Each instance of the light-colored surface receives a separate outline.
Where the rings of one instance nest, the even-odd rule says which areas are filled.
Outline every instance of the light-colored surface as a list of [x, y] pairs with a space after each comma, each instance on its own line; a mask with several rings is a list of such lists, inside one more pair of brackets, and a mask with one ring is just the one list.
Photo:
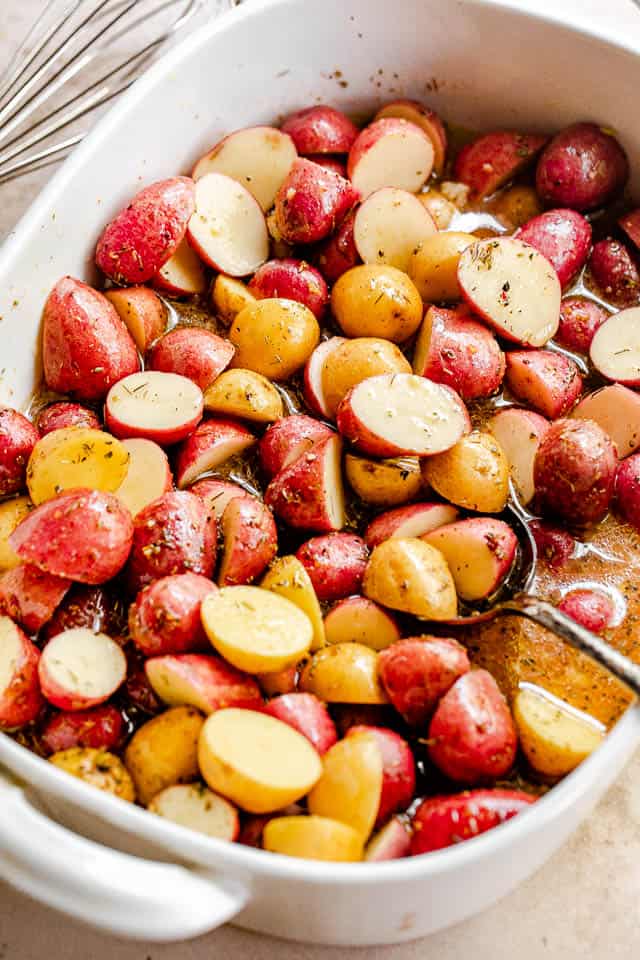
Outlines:
[[[392, 960], [436, 956], [449, 960], [468, 956], [471, 948], [475, 958], [511, 956], [516, 950], [522, 957], [605, 958], [629, 957], [640, 940], [637, 929], [637, 900], [640, 884], [639, 849], [640, 803], [634, 799], [640, 789], [640, 770], [633, 763], [600, 810], [547, 867], [503, 903], [474, 920], [424, 942], [391, 949], [369, 950], [367, 956]], [[204, 956], [207, 951], [232, 960], [241, 957], [271, 958], [277, 954], [288, 958], [317, 958], [331, 951], [283, 944], [230, 930], [222, 931], [203, 942], [165, 948], [118, 944], [91, 933], [84, 933], [65, 920], [6, 892], [0, 904], [0, 954], [21, 960], [41, 955], [55, 944], [55, 956], [67, 960], [117, 956], [129, 960], [166, 956], [182, 960]], [[624, 37], [636, 29], [640, 43], [640, 17], [625, 0], [612, 1], [603, 9], [602, 0], [564, 2], [567, 9], [581, 9], [580, 17], [596, 23], [599, 11], [604, 25]], [[3, 201], [0, 223], [4, 232], [32, 199], [35, 183], [24, 180], [13, 187], [2, 187]], [[4, 0], [12, 15], [2, 24], [2, 31], [20, 34], [18, 21], [34, 15], [40, 4]], [[536, 6], [557, 13], [558, 3], [540, 2]], [[343, 957], [348, 951], [338, 950], [333, 953]]]

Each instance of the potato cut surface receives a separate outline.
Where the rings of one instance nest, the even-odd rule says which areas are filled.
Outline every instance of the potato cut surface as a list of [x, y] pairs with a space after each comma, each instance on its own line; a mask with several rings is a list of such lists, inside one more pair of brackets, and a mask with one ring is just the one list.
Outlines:
[[563, 776], [571, 771], [602, 743], [606, 732], [604, 726], [593, 718], [546, 692], [527, 685], [520, 688], [514, 700], [513, 711], [522, 749], [532, 769], [543, 775], [553, 778]]
[[350, 862], [363, 860], [363, 842], [360, 834], [349, 825], [324, 817], [312, 815], [281, 817], [271, 819], [265, 827], [263, 834], [263, 849], [276, 853], [316, 860]]
[[154, 797], [147, 809], [175, 823], [211, 837], [227, 840], [234, 840], [238, 830], [238, 816], [233, 806], [227, 801], [202, 785], [197, 784], [179, 784], [167, 788]]
[[112, 492], [116, 491], [126, 477], [129, 461], [129, 453], [116, 438], [105, 432], [90, 428], [71, 427], [55, 430], [41, 438], [36, 444], [31, 455], [27, 470], [27, 484], [32, 501], [37, 505], [69, 489], [86, 488]]
[[346, 823], [358, 832], [365, 841], [371, 833], [378, 813], [383, 781], [383, 763], [381, 750], [374, 737], [367, 733], [354, 734], [336, 744], [323, 757], [323, 774], [308, 797], [308, 806], [311, 813], [336, 819]]
[[303, 564], [293, 555], [277, 558], [271, 565], [260, 585], [264, 589], [268, 590], [290, 601], [302, 611], [309, 619], [312, 625], [313, 633], [311, 649], [317, 649], [325, 643], [325, 632], [321, 608], [310, 578]]
[[590, 356], [593, 364], [599, 372], [609, 379], [632, 386], [640, 384], [640, 308], [630, 308], [611, 315], [597, 330], [591, 343]]

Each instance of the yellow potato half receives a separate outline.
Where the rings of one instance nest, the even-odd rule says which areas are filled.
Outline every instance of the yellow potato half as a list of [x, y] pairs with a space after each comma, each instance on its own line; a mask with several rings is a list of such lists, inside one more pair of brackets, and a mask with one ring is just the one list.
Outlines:
[[293, 816], [273, 818], [266, 825], [263, 832], [263, 848], [268, 851], [301, 858], [339, 862], [357, 862], [363, 859], [363, 843], [361, 835], [351, 827], [344, 823], [324, 817], [313, 815], [309, 816]]
[[363, 583], [363, 593], [370, 599], [386, 607], [429, 620], [447, 620], [457, 615], [457, 599], [453, 578], [443, 554], [435, 548], [416, 538], [398, 538], [388, 540], [374, 548], [368, 563]]
[[521, 747], [532, 769], [545, 776], [555, 778], [562, 777], [571, 771], [603, 742], [606, 732], [604, 726], [591, 717], [543, 691], [526, 686], [519, 689], [513, 704], [513, 715], [518, 731]]
[[489, 433], [475, 431], [461, 438], [449, 451], [422, 459], [423, 478], [438, 494], [452, 503], [467, 509], [483, 513], [500, 513], [505, 508], [509, 491], [509, 464], [504, 452], [495, 438]]
[[136, 794], [132, 778], [121, 760], [116, 756], [103, 749], [83, 747], [75, 747], [54, 753], [49, 759], [57, 767], [95, 787], [130, 802], [135, 802]]
[[71, 427], [55, 430], [41, 438], [36, 444], [30, 457], [27, 470], [27, 484], [32, 501], [37, 505], [46, 501], [66, 490], [77, 488], [86, 488], [108, 492], [115, 492], [126, 478], [129, 461], [129, 454], [121, 442], [108, 433], [91, 428]]
[[170, 709], [150, 720], [136, 731], [125, 752], [125, 764], [134, 782], [140, 802], [146, 805], [159, 793], [167, 787], [177, 783], [195, 781], [198, 776], [197, 750], [198, 738], [204, 722], [202, 715], [196, 709], [181, 706]]
[[211, 412], [260, 423], [268, 423], [276, 420], [284, 415], [283, 403], [280, 394], [268, 379], [255, 371], [236, 368], [224, 371], [206, 391], [204, 397], [205, 409]]
[[26, 495], [0, 503], [0, 572], [18, 567], [22, 562], [12, 548], [9, 542], [9, 537], [20, 523], [28, 514], [34, 506]]
[[321, 647], [325, 644], [325, 632], [321, 608], [310, 578], [303, 564], [294, 555], [288, 555], [276, 559], [269, 568], [260, 585], [261, 587], [287, 599], [300, 609], [310, 620], [313, 628], [312, 651]]
[[374, 737], [368, 733], [354, 733], [334, 745], [323, 757], [323, 774], [307, 798], [310, 813], [328, 817], [344, 822], [356, 830], [365, 842], [373, 829], [378, 813], [383, 781], [383, 762], [381, 750]]
[[324, 647], [316, 652], [302, 669], [299, 682], [299, 689], [315, 694], [318, 698], [329, 703], [380, 704], [389, 702], [378, 678], [377, 661], [377, 653], [369, 647], [358, 643], [348, 642]]

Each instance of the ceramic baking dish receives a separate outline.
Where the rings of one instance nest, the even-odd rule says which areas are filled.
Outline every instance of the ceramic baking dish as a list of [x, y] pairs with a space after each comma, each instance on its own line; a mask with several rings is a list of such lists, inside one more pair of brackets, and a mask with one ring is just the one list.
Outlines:
[[[282, 113], [316, 101], [328, 101], [356, 114], [371, 112], [381, 100], [401, 94], [424, 99], [449, 120], [477, 129], [500, 125], [546, 131], [580, 118], [600, 121], [619, 130], [635, 171], [640, 169], [640, 126], [634, 109], [640, 81], [640, 60], [630, 49], [555, 21], [489, 0], [250, 0], [178, 45], [116, 104], [38, 198], [0, 252], [0, 341], [2, 349], [0, 401], [24, 407], [38, 379], [38, 332], [41, 308], [49, 288], [65, 272], [93, 281], [92, 252], [103, 223], [144, 183], [184, 170], [224, 132], [247, 124], [272, 121]], [[599, 750], [525, 814], [479, 838], [433, 855], [373, 865], [324, 863], [290, 859], [210, 839], [171, 824], [81, 783], [0, 735], [0, 829], [0, 876], [32, 896], [106, 931], [153, 941], [191, 937], [231, 920], [249, 929], [315, 943], [364, 945], [397, 942], [428, 934], [485, 908], [537, 869], [582, 821], [620, 771], [640, 739], [640, 713], [629, 710]]]

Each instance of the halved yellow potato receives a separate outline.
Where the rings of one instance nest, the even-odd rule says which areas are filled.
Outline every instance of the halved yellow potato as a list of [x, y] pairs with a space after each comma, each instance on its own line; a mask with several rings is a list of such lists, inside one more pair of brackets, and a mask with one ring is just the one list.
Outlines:
[[328, 703], [381, 704], [389, 702], [378, 678], [377, 661], [377, 653], [368, 646], [350, 642], [327, 646], [315, 652], [302, 670], [299, 682], [299, 689], [314, 694], [320, 699]]
[[202, 776], [211, 788], [250, 813], [266, 813], [281, 809], [305, 796], [321, 776], [322, 768], [320, 757], [307, 738], [280, 720], [256, 711], [231, 708], [216, 711], [205, 722], [199, 739], [198, 760]]
[[202, 715], [195, 708], [182, 706], [170, 709], [150, 720], [137, 730], [125, 751], [124, 762], [133, 780], [140, 802], [146, 806], [162, 789], [177, 783], [195, 781], [198, 776], [197, 748], [198, 738], [204, 722]]
[[86, 488], [108, 492], [114, 492], [119, 488], [126, 476], [129, 462], [129, 454], [121, 442], [106, 432], [91, 428], [70, 427], [55, 430], [41, 438], [36, 444], [30, 456], [27, 471], [27, 484], [32, 501], [37, 505], [46, 501], [66, 490], [77, 488]]
[[287, 599], [297, 606], [310, 619], [313, 630], [313, 637], [310, 650], [318, 649], [325, 644], [325, 632], [321, 608], [310, 578], [303, 564], [293, 554], [277, 558], [272, 564], [261, 582], [261, 587]]
[[475, 431], [463, 437], [450, 449], [445, 452], [424, 458], [422, 465], [424, 479], [439, 494], [450, 502], [467, 509], [483, 513], [501, 513], [506, 504], [509, 490], [509, 463], [497, 440], [489, 433]]
[[312, 816], [292, 816], [273, 818], [266, 825], [263, 832], [263, 848], [268, 851], [301, 858], [339, 862], [357, 862], [363, 859], [363, 838], [356, 830], [344, 823], [326, 817]]
[[211, 837], [228, 840], [235, 840], [239, 830], [239, 823], [237, 811], [227, 800], [217, 795], [200, 783], [178, 784], [166, 788], [154, 797], [148, 806], [150, 811], [175, 823]]
[[267, 673], [279, 671], [297, 663], [309, 649], [313, 638], [312, 623], [308, 616], [291, 601], [268, 590], [251, 586], [234, 586], [223, 588], [205, 598], [201, 608], [202, 624], [214, 648], [235, 667], [250, 673]]
[[217, 315], [225, 325], [230, 326], [238, 313], [246, 306], [255, 302], [255, 298], [242, 281], [220, 273], [214, 282], [211, 293], [212, 304]]
[[323, 773], [308, 797], [308, 808], [311, 813], [342, 821], [356, 830], [365, 843], [373, 829], [378, 813], [383, 781], [383, 762], [381, 749], [373, 736], [365, 732], [353, 734], [337, 743], [327, 751], [323, 758]]
[[346, 478], [354, 491], [361, 500], [372, 505], [391, 507], [406, 503], [418, 495], [423, 484], [418, 457], [405, 457], [379, 460], [347, 454], [344, 462]]
[[513, 713], [522, 749], [531, 767], [542, 775], [555, 778], [564, 776], [572, 770], [602, 743], [606, 734], [606, 728], [592, 717], [574, 708], [543, 690], [523, 685], [514, 698]]
[[18, 525], [28, 514], [33, 507], [29, 497], [21, 496], [0, 503], [0, 571], [5, 571], [19, 566], [22, 562], [10, 545], [9, 538]]
[[49, 759], [57, 767], [95, 787], [130, 802], [135, 802], [136, 796], [133, 780], [122, 761], [115, 755], [103, 749], [84, 747], [73, 747], [53, 754]]
[[368, 563], [363, 582], [363, 594], [383, 606], [429, 620], [447, 620], [457, 615], [457, 598], [453, 579], [445, 558], [440, 551], [417, 538], [396, 538], [385, 541], [374, 548]]
[[274, 385], [265, 377], [255, 371], [238, 368], [234, 368], [223, 372], [206, 391], [204, 395], [205, 409], [211, 412], [260, 423], [269, 423], [278, 419], [284, 415], [284, 409], [282, 399]]

